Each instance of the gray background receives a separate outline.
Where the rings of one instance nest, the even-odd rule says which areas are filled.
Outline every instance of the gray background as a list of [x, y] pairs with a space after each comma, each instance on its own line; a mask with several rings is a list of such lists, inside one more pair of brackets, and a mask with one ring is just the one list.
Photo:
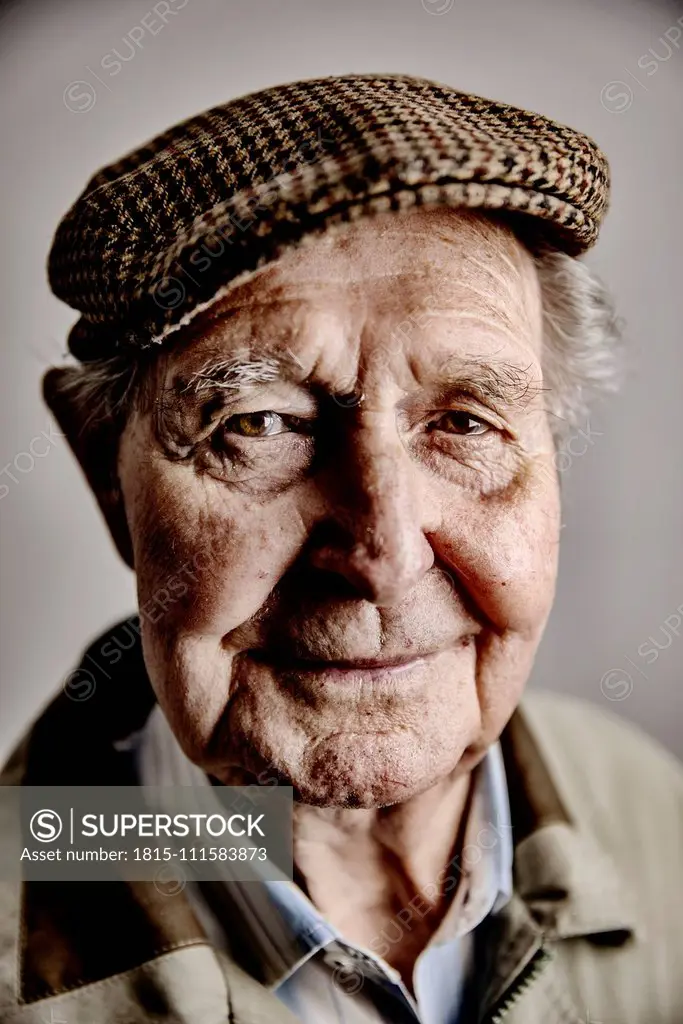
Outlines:
[[[622, 394], [591, 416], [590, 443], [577, 439], [559, 461], [565, 494], [565, 526], [557, 602], [536, 665], [532, 685], [575, 693], [639, 723], [681, 756], [683, 752], [681, 679], [683, 600], [683, 405], [682, 293], [683, 38], [673, 47], [664, 35], [683, 15], [682, 5], [631, 0], [218, 0], [190, 0], [159, 30], [156, 17], [119, 73], [113, 76], [114, 48], [127, 57], [131, 48], [122, 40], [154, 6], [155, 0], [121, 0], [108, 4], [27, 1], [0, 11], [0, 136], [2, 143], [1, 237], [0, 468], [10, 466], [0, 478], [1, 562], [0, 757], [68, 672], [88, 639], [134, 608], [134, 578], [118, 559], [65, 441], [58, 438], [33, 466], [30, 450], [45, 452], [47, 441], [33, 442], [51, 423], [39, 395], [39, 379], [47, 366], [61, 360], [72, 313], [49, 294], [43, 267], [54, 227], [93, 170], [181, 118], [245, 92], [293, 78], [348, 72], [392, 71], [418, 74], [541, 112], [580, 128], [598, 140], [612, 163], [614, 182], [612, 211], [590, 261], [614, 291], [627, 326], [627, 372]], [[637, 653], [643, 643], [656, 657]]]

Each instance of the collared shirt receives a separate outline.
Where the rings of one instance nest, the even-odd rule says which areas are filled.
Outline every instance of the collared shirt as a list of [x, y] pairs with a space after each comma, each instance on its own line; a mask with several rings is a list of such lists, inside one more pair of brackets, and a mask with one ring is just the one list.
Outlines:
[[[398, 973], [376, 952], [350, 942], [324, 918], [294, 881], [230, 882], [230, 903], [242, 917], [260, 964], [262, 979], [304, 1024], [416, 1024], [458, 1024], [464, 987], [471, 969], [474, 929], [489, 915], [504, 906], [512, 892], [512, 840], [506, 780], [500, 745], [494, 744], [474, 772], [472, 798], [461, 851], [447, 867], [440, 881], [446, 891], [456, 890], [447, 912], [415, 963], [411, 994]], [[136, 757], [142, 786], [210, 785], [204, 773], [186, 758], [157, 704], [140, 738]], [[226, 948], [229, 942], [221, 923], [220, 903], [202, 883], [192, 883], [185, 889], [205, 930], [216, 946]], [[427, 907], [420, 894], [377, 935], [371, 945], [386, 954]]]

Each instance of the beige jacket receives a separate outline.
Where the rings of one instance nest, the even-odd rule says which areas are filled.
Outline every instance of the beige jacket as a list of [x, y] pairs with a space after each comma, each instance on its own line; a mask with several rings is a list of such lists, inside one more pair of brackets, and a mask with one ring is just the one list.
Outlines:
[[[514, 1024], [683, 1024], [683, 770], [678, 762], [638, 731], [596, 708], [562, 697], [536, 693], [527, 696], [504, 732], [502, 742], [510, 794], [513, 827], [515, 891], [508, 906], [477, 929], [476, 976], [466, 998], [466, 1021]], [[141, 1024], [153, 1021], [181, 1024], [296, 1024], [296, 1018], [258, 981], [258, 964], [251, 961], [237, 923], [230, 935], [231, 955], [213, 949], [182, 892], [172, 897], [158, 893], [152, 883], [0, 883], [0, 1023], [5, 1024]], [[90, 700], [78, 703], [61, 694], [42, 715], [6, 767], [0, 780], [5, 784], [133, 784], [132, 762], [120, 740], [143, 725], [154, 700], [137, 647], [121, 661], [115, 678], [103, 680]]]

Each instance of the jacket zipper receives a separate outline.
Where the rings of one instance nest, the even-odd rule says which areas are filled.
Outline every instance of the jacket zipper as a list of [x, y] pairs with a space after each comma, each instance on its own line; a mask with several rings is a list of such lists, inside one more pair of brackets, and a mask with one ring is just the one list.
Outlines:
[[526, 991], [541, 972], [545, 966], [552, 958], [552, 954], [543, 948], [539, 948], [517, 977], [513, 984], [486, 1017], [483, 1024], [501, 1024], [512, 1007]]

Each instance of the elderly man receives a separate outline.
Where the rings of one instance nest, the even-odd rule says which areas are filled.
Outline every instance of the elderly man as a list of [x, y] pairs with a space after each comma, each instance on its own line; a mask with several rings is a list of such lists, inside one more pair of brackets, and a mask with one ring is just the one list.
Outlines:
[[[544, 118], [419, 79], [389, 75], [334, 78], [277, 87], [224, 105], [177, 126], [94, 177], [59, 227], [49, 262], [53, 290], [82, 314], [68, 342], [79, 363], [47, 373], [44, 393], [92, 487], [119, 552], [136, 574], [140, 614], [102, 635], [10, 761], [3, 781], [22, 784], [253, 783], [294, 787], [294, 882], [191, 885], [171, 898], [150, 883], [35, 883], [4, 890], [2, 993], [3, 1021], [65, 1020], [70, 1024], [158, 1021], [216, 1024], [506, 1021], [510, 1024], [679, 1024], [683, 1019], [681, 900], [683, 781], [678, 764], [632, 728], [565, 698], [521, 697], [553, 600], [561, 524], [555, 455], [593, 390], [608, 386], [615, 319], [605, 293], [578, 258], [595, 240], [608, 200], [607, 162], [589, 138]], [[88, 700], [71, 700], [77, 687], [90, 687]]]

